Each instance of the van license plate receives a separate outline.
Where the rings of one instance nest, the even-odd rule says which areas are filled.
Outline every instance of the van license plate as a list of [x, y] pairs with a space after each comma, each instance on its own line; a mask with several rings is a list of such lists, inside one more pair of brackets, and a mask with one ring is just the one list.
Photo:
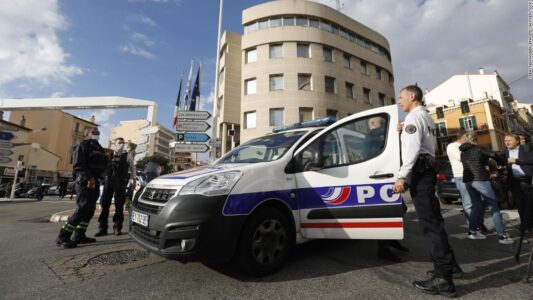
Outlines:
[[132, 211], [131, 217], [131, 221], [135, 223], [139, 224], [143, 226], [148, 227], [149, 221], [149, 215], [143, 214], [138, 212]]

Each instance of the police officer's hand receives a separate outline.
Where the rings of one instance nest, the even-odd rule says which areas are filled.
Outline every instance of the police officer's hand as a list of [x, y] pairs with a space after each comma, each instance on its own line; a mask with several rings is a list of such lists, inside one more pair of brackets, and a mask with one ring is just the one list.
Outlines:
[[405, 179], [397, 179], [397, 180], [393, 187], [393, 192], [396, 193], [404, 193], [406, 191], [405, 186]]
[[96, 186], [96, 182], [94, 178], [90, 178], [88, 181], [87, 187], [90, 189], [94, 189]]
[[516, 163], [516, 159], [514, 158], [509, 157], [508, 159], [508, 163], [511, 164], [515, 164]]
[[403, 130], [404, 123], [403, 122], [399, 122], [397, 125], [397, 129], [396, 127], [398, 133], [401, 133]]

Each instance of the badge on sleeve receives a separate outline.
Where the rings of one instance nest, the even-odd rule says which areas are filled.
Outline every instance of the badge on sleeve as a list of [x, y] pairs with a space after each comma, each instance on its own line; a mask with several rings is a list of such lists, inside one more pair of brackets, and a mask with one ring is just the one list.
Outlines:
[[415, 133], [417, 129], [415, 125], [410, 124], [405, 127], [405, 129], [406, 133], [411, 134]]

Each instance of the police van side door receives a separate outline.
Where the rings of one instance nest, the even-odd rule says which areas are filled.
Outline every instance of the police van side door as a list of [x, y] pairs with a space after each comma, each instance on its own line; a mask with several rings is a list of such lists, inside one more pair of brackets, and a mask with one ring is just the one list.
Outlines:
[[[403, 239], [403, 209], [401, 195], [391, 193], [400, 166], [399, 135], [396, 130], [398, 119], [398, 107], [392, 105], [359, 113], [344, 119], [328, 127], [297, 150], [294, 157], [296, 167], [295, 172], [300, 219], [300, 229], [304, 238], [361, 239]], [[382, 126], [371, 130], [369, 124], [377, 122]]]

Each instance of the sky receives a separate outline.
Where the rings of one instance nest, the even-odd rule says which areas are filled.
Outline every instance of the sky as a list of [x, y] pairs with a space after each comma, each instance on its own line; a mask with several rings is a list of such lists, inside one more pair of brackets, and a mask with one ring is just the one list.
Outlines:
[[[25, 98], [119, 96], [157, 101], [158, 106], [157, 121], [170, 128], [181, 72], [187, 75], [192, 59], [202, 63], [201, 98], [201, 110], [212, 110], [219, 2], [213, 0], [0, 0], [0, 98]], [[394, 73], [396, 94], [404, 86], [415, 82], [424, 89], [430, 90], [455, 74], [476, 73], [481, 66], [487, 72], [497, 71], [510, 84], [513, 95], [522, 102], [533, 103], [532, 81], [527, 78], [528, 25], [527, 0], [341, 0], [341, 12], [384, 35], [390, 43]], [[110, 135], [110, 129], [122, 120], [146, 118], [146, 109], [121, 109], [73, 111], [76, 115], [87, 118], [94, 114], [101, 129], [103, 143]], [[241, 10], [267, 1], [253, 0], [225, 0], [223, 29], [243, 34]], [[335, 0], [315, 0], [334, 8]]]

